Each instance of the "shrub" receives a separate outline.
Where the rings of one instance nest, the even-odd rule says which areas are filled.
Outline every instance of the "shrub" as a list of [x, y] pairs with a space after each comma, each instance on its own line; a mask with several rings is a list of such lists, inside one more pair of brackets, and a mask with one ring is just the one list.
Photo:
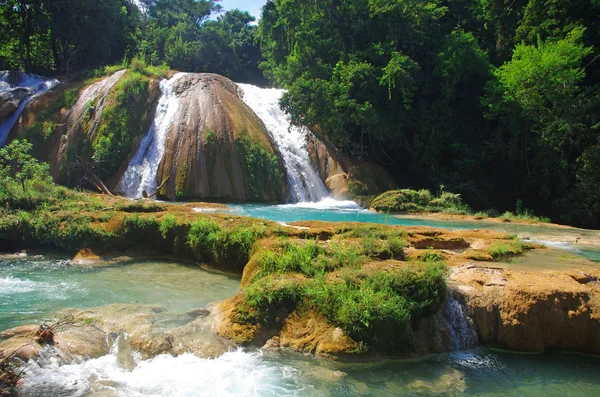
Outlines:
[[175, 226], [177, 222], [177, 220], [175, 216], [171, 214], [166, 215], [160, 219], [159, 224], [159, 229], [161, 233], [163, 239], [166, 239], [168, 234]]
[[429, 190], [424, 189], [417, 191], [409, 189], [400, 189], [386, 192], [374, 198], [371, 202], [371, 208], [383, 212], [443, 212], [459, 214], [468, 214], [472, 212], [467, 205], [463, 203], [460, 194], [456, 194], [443, 191], [437, 197], [433, 197]]
[[[256, 321], [268, 324], [272, 323], [275, 315], [282, 307], [289, 311], [298, 308], [312, 308], [322, 313], [335, 325], [347, 332], [355, 341], [378, 347], [392, 347], [397, 350], [411, 350], [413, 337], [412, 327], [421, 317], [433, 313], [440, 307], [446, 296], [445, 276], [448, 268], [442, 263], [434, 262], [416, 264], [409, 268], [367, 275], [355, 270], [344, 272], [343, 281], [337, 280], [331, 281], [322, 274], [310, 279], [301, 280], [281, 274], [270, 274], [256, 277], [250, 285], [244, 290], [246, 303], [252, 310]], [[377, 331], [382, 326], [394, 331], [385, 332], [394, 336], [389, 341], [377, 341]], [[288, 270], [302, 267], [285, 262]]]
[[192, 224], [187, 237], [187, 243], [196, 253], [200, 258], [209, 261], [214, 259], [213, 242], [216, 237], [216, 234], [220, 231], [220, 227], [212, 220], [201, 218], [200, 220], [196, 221]]

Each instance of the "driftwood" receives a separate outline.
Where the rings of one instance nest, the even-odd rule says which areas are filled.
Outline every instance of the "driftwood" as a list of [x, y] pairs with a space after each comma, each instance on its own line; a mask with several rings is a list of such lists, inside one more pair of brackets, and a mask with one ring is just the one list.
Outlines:
[[158, 193], [168, 180], [169, 180], [170, 176], [167, 176], [163, 181], [151, 194], [147, 194], [147, 192], [145, 191], [143, 191], [143, 198], [150, 198], [154, 196]]
[[80, 181], [80, 182], [87, 181], [96, 187], [97, 189], [110, 196], [115, 196], [109, 190], [98, 176], [94, 172], [91, 165], [78, 155], [76, 155], [76, 161], [75, 165], [83, 170], [84, 174]]

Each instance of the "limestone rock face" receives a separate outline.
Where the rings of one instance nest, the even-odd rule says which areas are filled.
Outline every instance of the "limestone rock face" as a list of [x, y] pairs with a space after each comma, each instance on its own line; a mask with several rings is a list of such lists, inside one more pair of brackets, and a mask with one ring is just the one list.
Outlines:
[[[600, 285], [597, 270], [560, 272], [526, 272], [474, 267], [461, 267], [452, 270], [451, 280], [459, 284], [458, 290], [473, 322], [481, 344], [517, 351], [534, 352], [552, 349], [582, 352], [592, 354], [600, 354]], [[582, 273], [589, 276], [581, 277]]]
[[314, 135], [307, 136], [307, 149], [312, 163], [334, 198], [339, 200], [346, 199], [351, 199], [358, 195], [374, 195], [394, 188], [395, 184], [391, 178], [382, 168], [370, 163], [353, 160], [336, 149], [318, 138]]
[[30, 89], [22, 88], [16, 88], [16, 89], [0, 93], [0, 121], [8, 117], [13, 114], [18, 107], [25, 99], [31, 95]]
[[[276, 155], [276, 150], [262, 122], [240, 98], [237, 87], [231, 80], [215, 74], [186, 74], [175, 82], [174, 90], [179, 102], [167, 139], [165, 154], [159, 168], [157, 180], [162, 181], [169, 177], [168, 183], [164, 186], [160, 193], [170, 199], [181, 197], [205, 198], [244, 201], [250, 200], [267, 201], [282, 201], [285, 195], [285, 188], [282, 182], [277, 188], [261, 184], [262, 179], [250, 171], [260, 174], [264, 169], [250, 170], [248, 164], [241, 141], [244, 139], [255, 148], [259, 145], [270, 156]], [[279, 162], [278, 167], [281, 174], [281, 180], [285, 181], [285, 171]]]

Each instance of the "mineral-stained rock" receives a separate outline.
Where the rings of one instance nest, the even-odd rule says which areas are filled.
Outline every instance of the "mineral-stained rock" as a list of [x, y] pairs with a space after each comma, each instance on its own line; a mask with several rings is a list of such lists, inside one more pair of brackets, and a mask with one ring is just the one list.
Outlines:
[[[258, 186], [265, 178], [252, 181], [247, 162], [239, 141], [245, 135], [251, 144], [261, 146], [265, 153], [272, 156], [276, 154], [276, 149], [262, 122], [240, 98], [237, 87], [231, 80], [215, 74], [186, 74], [174, 83], [174, 90], [179, 102], [166, 143], [165, 155], [159, 167], [157, 180], [162, 181], [169, 177], [168, 181], [160, 193], [172, 200], [178, 197], [213, 198], [235, 200], [282, 201], [285, 196], [285, 185], [280, 184], [278, 189], [271, 186]], [[281, 174], [281, 180], [285, 181], [285, 171], [280, 162], [278, 167]], [[252, 171], [259, 173], [267, 171], [261, 168]]]
[[[459, 285], [458, 289], [470, 316], [473, 320], [481, 344], [517, 351], [534, 352], [549, 349], [576, 351], [593, 354], [600, 354], [600, 288], [593, 282], [582, 284], [567, 272], [527, 272], [475, 267], [461, 267], [453, 269], [451, 280]], [[598, 277], [598, 270], [587, 270], [588, 277]]]

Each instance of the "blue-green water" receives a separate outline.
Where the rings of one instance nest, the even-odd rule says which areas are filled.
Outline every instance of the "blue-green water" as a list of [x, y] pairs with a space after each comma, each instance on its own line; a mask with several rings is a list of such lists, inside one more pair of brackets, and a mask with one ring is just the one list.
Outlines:
[[60, 309], [72, 307], [77, 308], [94, 307], [117, 303], [140, 304], [160, 304], [170, 312], [181, 313], [196, 308], [202, 308], [211, 302], [226, 299], [236, 294], [239, 287], [238, 278], [208, 272], [204, 270], [174, 262], [154, 261], [134, 262], [117, 266], [95, 269], [82, 269], [66, 259], [48, 258], [0, 258], [0, 331], [19, 325], [51, 319], [54, 313]]
[[342, 397], [365, 396], [379, 397], [388, 396], [486, 396], [560, 397], [597, 396], [600, 389], [600, 359], [566, 354], [522, 355], [484, 350], [434, 355], [415, 360], [398, 360], [369, 364], [343, 364], [298, 354], [241, 349], [227, 353], [215, 359], [202, 359], [189, 354], [178, 356], [159, 356], [150, 360], [137, 360], [133, 371], [128, 371], [119, 367], [117, 358], [112, 354], [80, 364], [58, 367], [33, 368], [29, 371], [22, 390], [25, 396], [57, 395], [74, 396], [114, 395], [119, 396], [251, 396], [255, 397], [304, 396], [321, 396]]
[[[39, 366], [33, 362], [28, 365], [21, 391], [24, 396], [250, 396], [490, 396], [593, 396], [600, 390], [600, 359], [569, 354], [522, 355], [481, 349], [473, 351], [428, 356], [417, 360], [391, 360], [369, 364], [345, 364], [311, 356], [275, 351], [260, 351], [253, 349], [237, 349], [215, 359], [204, 359], [188, 354], [176, 357], [168, 355], [145, 360], [136, 355], [133, 371], [122, 368], [115, 354], [64, 366], [52, 361]], [[136, 262], [100, 269], [80, 269], [67, 260], [54, 258], [4, 258], [0, 262], [0, 329], [24, 323], [38, 322], [52, 316], [52, 312], [68, 307], [93, 307], [114, 303], [161, 304], [174, 313], [180, 313], [231, 296], [237, 292], [239, 280], [177, 263], [157, 261]]]

